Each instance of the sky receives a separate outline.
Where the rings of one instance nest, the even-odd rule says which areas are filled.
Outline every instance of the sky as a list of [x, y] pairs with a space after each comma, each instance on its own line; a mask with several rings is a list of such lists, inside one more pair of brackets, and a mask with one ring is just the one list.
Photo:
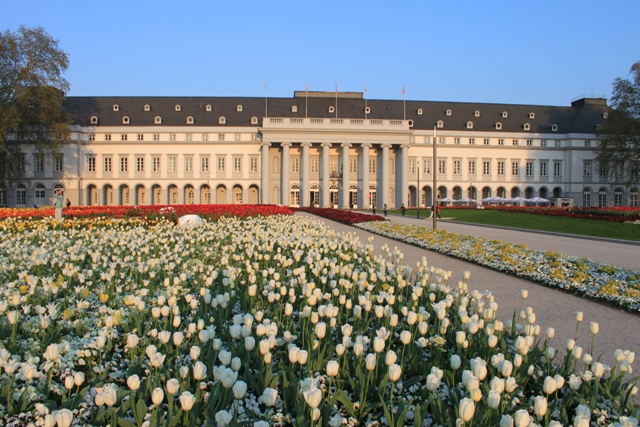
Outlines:
[[368, 99], [398, 99], [436, 101], [501, 103], [566, 106], [583, 95], [610, 96], [614, 78], [628, 78], [631, 65], [640, 60], [640, 0], [537, 0], [361, 1], [263, 0], [259, 1], [141, 0], [0, 0], [0, 30], [16, 31], [20, 25], [43, 27], [69, 55], [70, 65], [65, 75], [71, 86], [69, 96], [249, 96], [292, 97], [295, 90], [328, 91], [365, 92]]

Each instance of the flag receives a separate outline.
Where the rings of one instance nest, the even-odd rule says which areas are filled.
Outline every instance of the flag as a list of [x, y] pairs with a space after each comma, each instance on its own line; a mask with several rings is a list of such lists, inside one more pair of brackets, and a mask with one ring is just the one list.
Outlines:
[[308, 93], [308, 82], [306, 82], [306, 90]]
[[368, 93], [368, 85], [369, 84], [365, 83], [365, 93]]
[[266, 80], [264, 86], [265, 87], [265, 91], [268, 91], [268, 85]]
[[336, 81], [335, 88], [336, 94], [338, 91], [338, 86]]
[[402, 93], [404, 96], [406, 92], [405, 88], [405, 85], [403, 85], [402, 89]]

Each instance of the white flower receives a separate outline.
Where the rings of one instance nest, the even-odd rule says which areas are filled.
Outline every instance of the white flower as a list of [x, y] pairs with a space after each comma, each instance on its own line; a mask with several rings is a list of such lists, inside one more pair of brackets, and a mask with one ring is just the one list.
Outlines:
[[184, 391], [179, 397], [179, 401], [183, 410], [188, 412], [192, 409], [196, 399], [194, 395], [188, 391]]

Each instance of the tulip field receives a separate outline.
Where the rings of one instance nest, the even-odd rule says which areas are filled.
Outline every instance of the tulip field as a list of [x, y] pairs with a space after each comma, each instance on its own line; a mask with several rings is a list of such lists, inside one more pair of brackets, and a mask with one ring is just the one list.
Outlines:
[[[352, 234], [338, 234], [312, 218], [289, 215], [262, 215], [259, 209], [244, 215], [223, 215], [185, 228], [159, 218], [76, 217], [57, 223], [48, 217], [0, 219], [0, 426], [93, 426], [148, 427], [161, 426], [395, 426], [575, 426], [637, 426], [640, 413], [633, 371], [634, 353], [616, 348], [614, 366], [602, 365], [591, 349], [600, 329], [592, 322], [590, 335], [556, 343], [553, 329], [541, 330], [523, 290], [521, 310], [508, 320], [496, 318], [500, 296], [467, 289], [468, 273], [442, 271], [424, 261], [407, 267], [398, 251], [384, 248], [382, 256], [374, 255], [373, 242], [361, 242]], [[569, 349], [561, 362], [554, 359], [560, 347]]]

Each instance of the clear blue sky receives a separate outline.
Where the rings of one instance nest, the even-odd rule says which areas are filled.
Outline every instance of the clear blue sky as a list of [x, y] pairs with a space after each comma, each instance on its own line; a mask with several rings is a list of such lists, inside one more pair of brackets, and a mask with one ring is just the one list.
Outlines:
[[300, 1], [99, 0], [0, 0], [0, 30], [16, 30], [21, 24], [43, 27], [71, 57], [66, 77], [71, 84], [70, 95], [131, 96], [264, 96], [267, 80], [269, 97], [290, 97], [308, 82], [309, 90], [333, 91], [337, 82], [340, 91], [363, 91], [367, 82], [369, 99], [402, 99], [402, 86], [406, 85], [406, 99], [553, 105], [569, 105], [573, 97], [592, 93], [610, 96], [613, 78], [626, 77], [632, 64], [640, 59], [640, 0], [608, 0], [400, 1]]

